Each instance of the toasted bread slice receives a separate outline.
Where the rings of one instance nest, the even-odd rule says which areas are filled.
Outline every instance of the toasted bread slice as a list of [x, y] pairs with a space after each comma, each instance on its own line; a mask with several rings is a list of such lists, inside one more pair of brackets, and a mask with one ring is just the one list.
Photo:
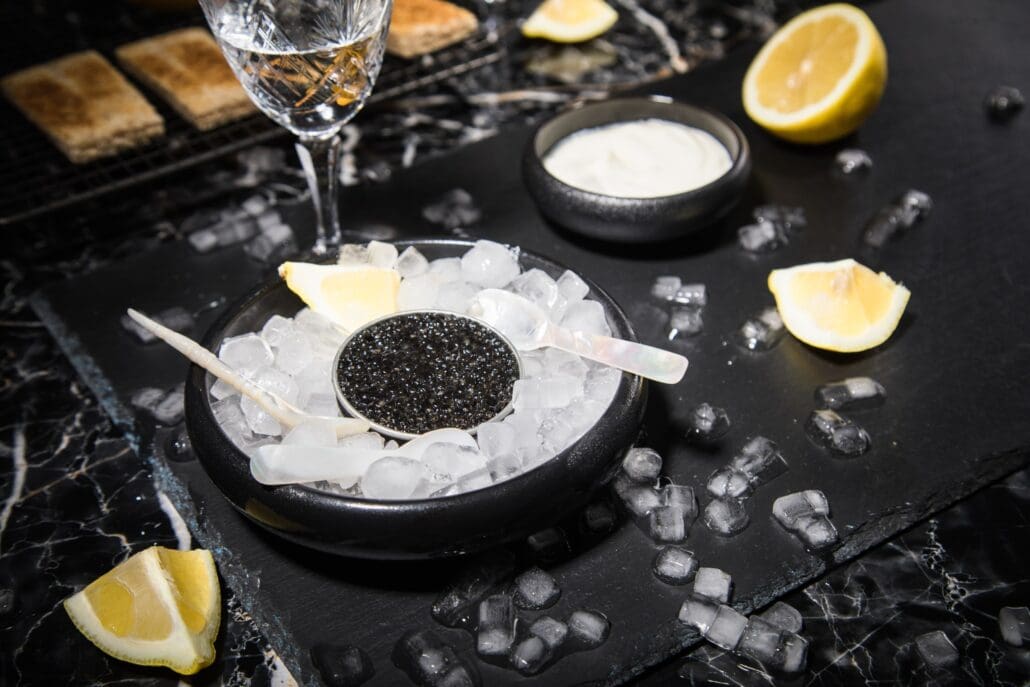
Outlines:
[[176, 111], [200, 130], [208, 130], [254, 113], [256, 109], [230, 68], [213, 37], [206, 30], [199, 28], [186, 28], [121, 46], [116, 51], [117, 58], [125, 70], [154, 90], [172, 106]]
[[7, 98], [50, 138], [55, 145], [74, 163], [83, 163], [141, 145], [164, 134], [164, 120], [138, 91], [103, 57], [95, 51], [83, 51], [11, 74], [0, 80], [0, 86]]
[[465, 9], [444, 0], [394, 0], [391, 22], [387, 39], [387, 51], [400, 57], [409, 58], [429, 53], [460, 41], [474, 33], [478, 27], [478, 22], [474, 14]]

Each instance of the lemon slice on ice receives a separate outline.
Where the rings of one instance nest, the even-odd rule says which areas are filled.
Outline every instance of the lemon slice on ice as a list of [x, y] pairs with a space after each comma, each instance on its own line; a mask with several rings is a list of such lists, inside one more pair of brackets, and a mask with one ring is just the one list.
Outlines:
[[524, 36], [532, 38], [542, 38], [561, 43], [576, 43], [592, 39], [608, 31], [616, 22], [618, 18], [617, 12], [602, 0], [545, 0], [522, 25], [522, 32]]
[[279, 274], [286, 281], [287, 287], [298, 296], [314, 311], [350, 332], [373, 319], [397, 312], [397, 296], [400, 284], [400, 277], [397, 270], [363, 265], [326, 265], [298, 262], [285, 262], [279, 268]]
[[910, 291], [882, 272], [878, 274], [851, 259], [834, 262], [805, 264], [785, 269], [773, 270], [768, 276], [768, 286], [774, 297], [785, 326], [798, 339], [817, 348], [842, 352], [855, 352], [870, 349], [886, 341], [896, 329], [910, 296]]
[[824, 6], [802, 13], [780, 28], [763, 47], [751, 63], [743, 83], [743, 102], [748, 115], [757, 123], [776, 135], [791, 141], [805, 143], [821, 143], [836, 139], [856, 130], [875, 109], [885, 88], [887, 76], [887, 59], [884, 44], [874, 24], [863, 11], [851, 5], [839, 3]]
[[221, 604], [219, 583], [213, 558], [207, 550], [179, 551], [155, 546], [135, 554], [63, 602], [65, 609], [78, 630], [104, 652], [119, 659], [141, 665], [162, 665], [182, 674], [192, 674], [212, 663], [215, 653], [213, 642], [219, 629]]

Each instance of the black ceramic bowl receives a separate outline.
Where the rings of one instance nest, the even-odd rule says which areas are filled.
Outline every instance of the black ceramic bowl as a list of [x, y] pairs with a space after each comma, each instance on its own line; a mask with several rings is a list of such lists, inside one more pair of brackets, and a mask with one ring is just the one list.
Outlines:
[[[724, 216], [738, 201], [749, 176], [751, 163], [748, 143], [740, 129], [730, 120], [720, 113], [660, 96], [615, 99], [574, 107], [541, 124], [532, 135], [524, 153], [522, 169], [524, 182], [542, 213], [557, 224], [592, 238], [615, 242], [657, 242], [683, 237], [702, 229]], [[677, 122], [707, 131], [726, 147], [731, 157], [731, 168], [715, 181], [688, 192], [652, 198], [626, 198], [590, 192], [569, 185], [549, 174], [541, 160], [558, 141], [581, 130], [613, 123], [653, 118]]]
[[[190, 367], [185, 390], [186, 423], [197, 457], [214, 483], [240, 512], [271, 532], [308, 547], [354, 557], [380, 559], [414, 559], [462, 555], [524, 537], [551, 524], [586, 504], [590, 498], [617, 470], [620, 457], [636, 438], [645, 407], [645, 386], [642, 379], [625, 373], [609, 408], [593, 429], [556, 457], [515, 478], [478, 491], [442, 498], [405, 501], [382, 501], [342, 497], [298, 485], [266, 486], [256, 482], [250, 474], [248, 457], [223, 434], [212, 413], [208, 391], [214, 379], [198, 366]], [[226, 337], [258, 330], [272, 314], [291, 316], [303, 305], [278, 278], [257, 287], [225, 312], [204, 336], [203, 345], [212, 350]], [[630, 323], [615, 301], [592, 283], [589, 297], [602, 303], [616, 337], [636, 339]], [[398, 242], [399, 250], [413, 244], [430, 259], [460, 255], [471, 247], [473, 242], [452, 240]], [[521, 258], [523, 269], [537, 267], [557, 278], [565, 267], [523, 251]]]

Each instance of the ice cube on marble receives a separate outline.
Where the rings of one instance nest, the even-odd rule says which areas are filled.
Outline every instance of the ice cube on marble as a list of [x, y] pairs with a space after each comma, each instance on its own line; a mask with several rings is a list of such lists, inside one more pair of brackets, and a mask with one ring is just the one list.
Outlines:
[[553, 408], [563, 408], [567, 406], [576, 398], [583, 395], [584, 387], [584, 380], [567, 375], [562, 375], [541, 379], [524, 379], [516, 380], [513, 386], [513, 407], [517, 410]]
[[946, 670], [958, 664], [959, 660], [959, 652], [947, 635], [941, 629], [917, 636], [914, 641], [917, 652], [929, 669], [936, 671]]
[[440, 292], [441, 284], [435, 274], [423, 274], [404, 278], [401, 282], [398, 291], [397, 300], [398, 310], [420, 310], [431, 309], [436, 305]]
[[683, 603], [678, 613], [678, 620], [697, 630], [700, 635], [707, 633], [719, 610], [719, 605], [707, 597], [688, 596]]
[[425, 274], [429, 268], [429, 261], [418, 249], [413, 246], [409, 246], [398, 257], [396, 263], [396, 268], [402, 279], [406, 279], [419, 276]]
[[361, 648], [350, 645], [336, 645], [320, 643], [314, 645], [310, 652], [312, 662], [319, 673], [323, 684], [327, 687], [357, 687], [369, 681], [376, 673], [370, 657]]
[[702, 403], [692, 409], [687, 419], [688, 428], [685, 434], [686, 438], [697, 443], [710, 443], [718, 440], [728, 432], [731, 424], [729, 417], [725, 410], [707, 403]]
[[1004, 641], [1013, 646], [1020, 647], [1030, 644], [1030, 608], [1025, 607], [1004, 607], [999, 611], [998, 620], [1000, 632]]
[[429, 274], [432, 274], [441, 284], [446, 282], [462, 280], [462, 273], [461, 258], [453, 257], [455, 258], [440, 258], [432, 261], [429, 266]]
[[801, 614], [797, 609], [782, 601], [777, 601], [759, 615], [760, 618], [765, 621], [786, 632], [799, 633], [803, 628], [803, 619]]
[[133, 396], [133, 405], [148, 412], [159, 424], [170, 426], [176, 424], [182, 419], [184, 412], [183, 404], [184, 396], [183, 388], [179, 386], [167, 391], [157, 390], [158, 394], [154, 395], [150, 389], [144, 389]]
[[531, 635], [538, 637], [552, 650], [558, 649], [564, 642], [568, 636], [569, 628], [567, 624], [550, 616], [544, 615], [535, 619], [530, 625], [528, 630]]
[[337, 438], [335, 430], [332, 425], [326, 422], [316, 420], [301, 423], [295, 426], [286, 433], [282, 441], [282, 445], [288, 445], [319, 447], [337, 447]]
[[436, 309], [462, 314], [466, 313], [470, 302], [479, 290], [474, 286], [463, 281], [453, 281], [442, 284], [439, 288], [435, 303]]
[[872, 168], [873, 164], [872, 158], [863, 149], [848, 149], [840, 150], [835, 157], [834, 164], [836, 169], [841, 173], [845, 175], [850, 175], [865, 172]]
[[506, 594], [495, 594], [484, 599], [480, 602], [477, 613], [478, 620], [476, 631], [476, 649], [479, 654], [485, 656], [495, 656], [506, 655], [511, 650], [515, 635], [515, 614], [512, 598]]
[[742, 347], [750, 351], [759, 352], [770, 350], [784, 337], [785, 329], [782, 319], [775, 307], [768, 307], [745, 320], [735, 334], [735, 341]]
[[724, 604], [729, 602], [732, 590], [732, 579], [729, 574], [720, 569], [712, 567], [700, 567], [697, 571], [694, 578], [693, 594], [698, 597], [702, 597], [709, 600]]
[[[176, 306], [161, 311], [151, 316], [153, 320], [164, 326], [181, 333], [186, 332], [194, 326], [196, 320], [191, 313], [184, 308]], [[141, 343], [150, 343], [158, 339], [155, 335], [134, 320], [127, 313], [121, 317], [120, 322], [123, 328]]]
[[259, 335], [252, 333], [242, 335], [225, 339], [220, 346], [218, 356], [221, 361], [238, 373], [246, 377], [251, 377], [260, 369], [271, 365], [274, 361], [274, 356], [270, 347]]
[[657, 276], [651, 287], [651, 295], [655, 298], [662, 301], [671, 301], [682, 285], [682, 281], [680, 277], [672, 275]]
[[698, 512], [697, 501], [692, 487], [685, 485], [679, 485], [674, 483], [670, 483], [662, 486], [659, 490], [659, 501], [661, 506], [675, 506], [681, 509], [684, 513], [689, 525], [697, 516]]
[[391, 269], [396, 266], [398, 259], [398, 250], [394, 244], [378, 241], [370, 241], [367, 246], [367, 259], [369, 264], [373, 267], [384, 269]]
[[479, 451], [471, 447], [442, 442], [429, 445], [420, 459], [427, 469], [432, 481], [443, 483], [455, 482], [464, 476], [486, 467], [486, 459]]
[[628, 450], [622, 462], [622, 470], [628, 478], [635, 482], [644, 483], [653, 483], [657, 479], [661, 472], [663, 462], [661, 456], [653, 449], [641, 447], [635, 447]]
[[870, 407], [882, 404], [886, 396], [886, 392], [883, 386], [876, 381], [868, 377], [852, 377], [840, 381], [828, 383], [818, 387], [815, 392], [815, 399], [818, 407], [836, 410], [848, 408]]
[[670, 546], [660, 550], [653, 561], [652, 570], [654, 575], [661, 581], [671, 585], [683, 585], [693, 580], [699, 567], [698, 559], [692, 553], [681, 548]]
[[534, 567], [527, 570], [515, 578], [513, 596], [515, 605], [522, 609], [539, 610], [555, 605], [561, 595], [561, 590], [553, 576], [538, 567]]
[[707, 292], [706, 285], [702, 283], [690, 283], [681, 285], [669, 300], [676, 304], [698, 308], [702, 308], [707, 305]]
[[670, 313], [668, 339], [672, 340], [678, 338], [695, 336], [701, 333], [704, 329], [702, 309], [692, 306], [673, 306]]
[[764, 484], [774, 479], [785, 472], [789, 467], [774, 441], [762, 436], [755, 436], [748, 440], [737, 455], [732, 458], [729, 466], [733, 469], [744, 473], [754, 486]]
[[589, 294], [589, 287], [583, 279], [575, 273], [566, 269], [557, 281], [559, 292], [566, 301], [566, 305], [583, 300]]
[[524, 675], [533, 675], [540, 671], [551, 657], [551, 652], [548, 646], [539, 636], [529, 636], [518, 643], [512, 651], [510, 658], [511, 665], [520, 673]]
[[809, 643], [807, 639], [796, 634], [786, 633], [781, 636], [781, 641], [775, 658], [776, 668], [785, 673], [791, 674], [802, 672], [806, 668]]
[[506, 246], [495, 242], [484, 240], [478, 240], [474, 246], [461, 257], [462, 276], [464, 280], [481, 287], [488, 288], [502, 288], [509, 284], [521, 272], [516, 254]]
[[828, 516], [830, 512], [829, 503], [824, 493], [818, 490], [806, 490], [785, 495], [778, 498], [773, 503], [772, 512], [776, 520], [786, 529], [793, 530], [797, 528], [799, 519], [806, 516], [819, 515]]
[[868, 451], [871, 445], [871, 440], [867, 432], [853, 421], [843, 417], [831, 409], [817, 409], [811, 413], [805, 425], [806, 433], [813, 442], [826, 448], [836, 455], [848, 457], [855, 457], [863, 454]]
[[575, 332], [607, 336], [611, 336], [611, 329], [606, 318], [604, 308], [600, 302], [592, 300], [582, 300], [569, 305], [561, 322], [561, 326]]
[[770, 668], [774, 667], [777, 654], [781, 644], [784, 631], [780, 628], [758, 616], [751, 616], [748, 620], [745, 630], [737, 646], [737, 651], [755, 659], [765, 667]]
[[839, 539], [836, 528], [826, 515], [818, 514], [814, 515], [805, 515], [798, 518], [793, 532], [809, 551], [816, 551], [830, 547], [837, 543]]
[[241, 397], [240, 405], [249, 428], [255, 434], [269, 436], [278, 436], [282, 434], [282, 428], [279, 422], [268, 414], [253, 400], [249, 397]]
[[732, 651], [736, 649], [745, 631], [747, 624], [747, 618], [728, 605], [719, 605], [716, 615], [711, 622], [708, 629], [703, 635], [707, 641], [727, 651]]
[[785, 244], [784, 238], [772, 222], [758, 222], [758, 223], [746, 225], [739, 228], [737, 234], [739, 247], [748, 252], [755, 253], [772, 252]]
[[622, 475], [618, 475], [614, 481], [614, 489], [628, 511], [638, 517], [643, 517], [649, 514], [654, 509], [662, 506], [658, 491], [651, 486], [646, 486], [633, 482]]
[[731, 498], [736, 499], [745, 498], [750, 495], [752, 488], [749, 475], [732, 467], [724, 467], [714, 471], [709, 478], [706, 486], [708, 493], [717, 498]]
[[570, 636], [590, 648], [599, 646], [605, 642], [610, 632], [611, 625], [607, 617], [600, 613], [588, 610], [577, 610], [570, 615], [567, 621]]
[[400, 500], [412, 498], [416, 491], [425, 486], [428, 479], [426, 467], [419, 461], [399, 456], [387, 456], [377, 460], [371, 464], [361, 480], [361, 489], [366, 498], [388, 500]]
[[659, 506], [652, 509], [649, 515], [650, 536], [656, 543], [679, 543], [686, 539], [689, 525], [686, 514], [679, 506]]
[[999, 121], [1007, 120], [1022, 110], [1025, 104], [1025, 99], [1020, 90], [1014, 87], [1001, 85], [991, 90], [985, 97], [984, 106], [990, 116]]

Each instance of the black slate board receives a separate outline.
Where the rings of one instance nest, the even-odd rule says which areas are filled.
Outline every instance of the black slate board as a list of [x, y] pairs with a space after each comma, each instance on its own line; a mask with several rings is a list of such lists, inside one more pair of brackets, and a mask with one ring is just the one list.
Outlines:
[[[757, 608], [1002, 475], [1027, 464], [1030, 441], [1030, 399], [1022, 385], [1030, 375], [1030, 304], [1026, 268], [1030, 247], [1020, 228], [1030, 214], [1028, 113], [1002, 125], [987, 120], [980, 103], [987, 89], [1002, 82], [1030, 87], [1030, 65], [1023, 36], [1030, 8], [999, 1], [960, 6], [928, 0], [871, 5], [869, 11], [889, 47], [891, 80], [884, 102], [858, 135], [833, 147], [799, 148], [776, 142], [752, 126], [739, 107], [739, 82], [753, 52], [741, 51], [718, 64], [650, 89], [725, 111], [750, 137], [755, 163], [753, 183], [741, 206], [705, 243], [629, 249], [586, 244], [542, 222], [522, 188], [516, 165], [528, 132], [516, 130], [396, 175], [389, 184], [346, 190], [341, 206], [350, 228], [390, 225], [406, 237], [429, 233], [419, 208], [458, 185], [472, 192], [485, 216], [473, 232], [552, 256], [594, 278], [624, 306], [647, 342], [663, 340], [646, 295], [654, 276], [670, 272], [709, 285], [704, 334], [683, 349], [693, 362], [687, 378], [674, 388], [652, 388], [647, 427], [650, 443], [665, 455], [668, 476], [698, 486], [752, 434], [765, 434], [780, 443], [792, 469], [751, 497], [751, 526], [736, 538], [721, 540], [696, 523], [688, 545], [705, 564], [727, 569], [736, 582], [735, 606], [745, 611]], [[151, 432], [126, 409], [130, 393], [141, 386], [171, 386], [183, 378], [186, 366], [167, 349], [134, 345], [116, 323], [126, 305], [153, 311], [172, 305], [199, 306], [216, 294], [238, 295], [262, 273], [236, 249], [195, 257], [184, 244], [169, 246], [48, 289], [34, 300], [35, 307], [111, 414], [130, 431], [206, 547], [214, 548], [225, 582], [236, 589], [301, 682], [314, 681], [307, 649], [321, 641], [357, 644], [373, 655], [378, 686], [399, 683], [388, 656], [396, 639], [407, 629], [434, 627], [428, 609], [453, 570], [449, 565], [369, 564], [316, 555], [289, 546], [251, 527], [219, 497], [196, 462], [166, 457], [164, 433], [151, 440]], [[566, 657], [538, 678], [538, 683], [623, 682], [696, 640], [673, 620], [684, 592], [655, 582], [649, 571], [655, 547], [639, 529], [627, 523], [604, 541], [551, 568], [564, 590], [557, 614], [585, 606], [606, 612], [613, 622], [612, 636], [602, 649]], [[772, 302], [764, 278], [771, 268], [852, 255], [906, 283], [914, 295], [899, 330], [887, 344], [867, 354], [844, 356], [817, 352], [789, 338], [764, 356], [741, 352], [728, 340], [744, 316]], [[886, 385], [890, 400], [880, 409], [852, 414], [873, 436], [874, 450], [853, 461], [834, 459], [809, 443], [802, 430], [816, 384], [852, 375], [871, 375]], [[844, 543], [825, 559], [809, 555], [768, 517], [774, 497], [806, 487], [825, 490]], [[759, 201], [803, 205], [810, 223], [801, 238], [779, 252], [755, 260], [732, 244], [733, 233]], [[911, 186], [931, 193], [936, 205], [928, 221], [874, 255], [859, 250], [860, 227], [879, 205]], [[678, 439], [685, 411], [702, 400], [727, 408], [735, 425], [718, 449], [699, 452]], [[833, 154], [844, 146], [863, 147], [876, 163], [865, 178], [839, 179], [831, 174]], [[478, 663], [485, 685], [525, 683], [514, 673]], [[463, 632], [437, 629], [467, 655], [472, 639]]]

